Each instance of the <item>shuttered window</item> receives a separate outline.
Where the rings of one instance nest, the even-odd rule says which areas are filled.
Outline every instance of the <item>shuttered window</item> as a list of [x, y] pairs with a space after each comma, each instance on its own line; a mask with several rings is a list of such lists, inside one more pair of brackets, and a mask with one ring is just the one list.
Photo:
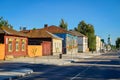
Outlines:
[[15, 46], [16, 49], [14, 50], [19, 51], [19, 39], [16, 39], [16, 45], [15, 43], [16, 48]]
[[22, 41], [22, 51], [25, 51], [25, 47], [26, 49], [25, 45], [26, 45], [24, 38]]
[[10, 37], [8, 40], [8, 52], [12, 52], [12, 39]]

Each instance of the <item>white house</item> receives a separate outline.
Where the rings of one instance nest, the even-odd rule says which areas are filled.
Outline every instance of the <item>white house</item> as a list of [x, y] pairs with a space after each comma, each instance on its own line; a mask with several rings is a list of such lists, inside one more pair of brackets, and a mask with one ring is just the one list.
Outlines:
[[96, 52], [100, 52], [102, 46], [101, 43], [101, 38], [98, 36], [96, 36]]

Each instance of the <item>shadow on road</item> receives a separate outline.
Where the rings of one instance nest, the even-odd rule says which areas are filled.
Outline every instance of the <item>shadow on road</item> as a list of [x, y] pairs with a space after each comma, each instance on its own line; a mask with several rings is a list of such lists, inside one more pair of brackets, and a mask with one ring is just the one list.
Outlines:
[[100, 60], [102, 61], [77, 61], [72, 63], [79, 63], [80, 64], [81, 63], [92, 64], [96, 63], [94, 64], [100, 64], [113, 65], [120, 65], [120, 60], [105, 60], [107, 61], [103, 60], [104, 61]]
[[[38, 64], [30, 63], [32, 64], [28, 63], [0, 63], [0, 73], [6, 71], [11, 71], [12, 69], [29, 68], [33, 70], [35, 72], [29, 75], [26, 75], [25, 78], [21, 78], [17, 80], [71, 80], [73, 77], [73, 80], [84, 80], [88, 79], [93, 80], [101, 80], [116, 79], [120, 79], [120, 67], [114, 68], [116, 67], [112, 67], [108, 66], [110, 67], [89, 66], [85, 65], [87, 66], [76, 65], [60, 66], [54, 65]], [[106, 61], [98, 63], [99, 64], [114, 64], [119, 65], [118, 62], [119, 61]], [[92, 62], [75, 62], [78, 64], [84, 63], [88, 63], [93, 64], [97, 62], [94, 61], [90, 61]], [[78, 74], [80, 75], [77, 75]]]

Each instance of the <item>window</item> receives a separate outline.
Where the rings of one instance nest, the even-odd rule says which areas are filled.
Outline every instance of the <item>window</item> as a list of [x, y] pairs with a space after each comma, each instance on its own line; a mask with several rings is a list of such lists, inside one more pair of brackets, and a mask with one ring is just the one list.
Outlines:
[[19, 39], [16, 39], [16, 45], [15, 43], [16, 48], [15, 46], [16, 49], [14, 50], [19, 51]]
[[22, 51], [25, 51], [25, 40], [22, 40]]
[[10, 37], [8, 40], [8, 52], [12, 52], [12, 39]]

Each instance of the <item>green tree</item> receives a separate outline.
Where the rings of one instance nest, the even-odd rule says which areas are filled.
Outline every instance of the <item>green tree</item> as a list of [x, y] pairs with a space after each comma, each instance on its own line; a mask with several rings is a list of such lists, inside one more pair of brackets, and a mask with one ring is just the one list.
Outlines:
[[118, 37], [116, 41], [116, 48], [120, 48], [120, 37]]
[[68, 24], [65, 22], [64, 21], [62, 18], [59, 26], [64, 29], [67, 30], [68, 28]]
[[32, 30], [36, 30], [35, 26]]
[[78, 27], [74, 29], [77, 31], [78, 31], [83, 34], [87, 36], [88, 38], [88, 46], [91, 52], [92, 51], [96, 49], [96, 40], [95, 33], [94, 26], [90, 24], [88, 24], [84, 21], [81, 21], [78, 25]]
[[101, 39], [102, 43], [105, 43], [104, 39]]
[[0, 27], [3, 26], [10, 27], [8, 28], [13, 28], [13, 26], [12, 25], [8, 23], [8, 21], [3, 19], [3, 17], [0, 17]]
[[81, 21], [78, 25], [77, 30], [81, 33], [85, 35], [87, 35], [87, 30], [88, 32], [87, 28], [88, 30], [87, 26], [88, 27], [86, 23], [83, 21]]

